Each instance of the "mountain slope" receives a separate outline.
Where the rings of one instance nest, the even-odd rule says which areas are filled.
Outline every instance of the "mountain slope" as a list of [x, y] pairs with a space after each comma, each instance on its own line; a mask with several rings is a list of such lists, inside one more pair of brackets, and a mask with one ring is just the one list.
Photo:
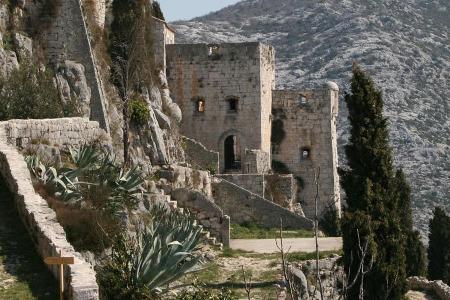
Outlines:
[[[375, 81], [384, 91], [386, 114], [390, 119], [391, 137], [397, 164], [405, 169], [413, 188], [415, 224], [425, 233], [433, 206], [438, 205], [445, 206], [450, 213], [450, 90], [450, 17], [450, 2], [446, 0], [365, 0], [361, 1], [339, 0], [314, 1], [306, 0], [247, 0], [197, 19], [173, 24], [177, 32], [177, 42], [221, 42], [260, 41], [274, 45], [277, 52], [277, 86], [282, 87], [316, 86], [327, 80], [336, 81], [342, 89], [342, 95], [348, 90], [352, 62], [357, 61], [373, 76]], [[346, 114], [342, 100], [340, 119], [340, 147], [345, 143], [347, 130]]]

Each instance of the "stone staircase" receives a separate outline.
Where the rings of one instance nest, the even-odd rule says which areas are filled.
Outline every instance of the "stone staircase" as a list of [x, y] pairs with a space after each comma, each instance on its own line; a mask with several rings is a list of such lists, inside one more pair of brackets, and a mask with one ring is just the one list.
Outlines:
[[[195, 218], [198, 225], [202, 226], [202, 231], [203, 237], [202, 242], [207, 245], [219, 250], [223, 250], [223, 243], [219, 242], [218, 238], [212, 235], [208, 229], [209, 225], [206, 220], [202, 218], [202, 214], [191, 211]], [[179, 206], [178, 201], [172, 199], [171, 195], [166, 194], [165, 190], [161, 188], [160, 192], [163, 194], [160, 194], [156, 197], [154, 199], [156, 203], [160, 203], [167, 206], [171, 211], [177, 211], [184, 212], [185, 208]]]

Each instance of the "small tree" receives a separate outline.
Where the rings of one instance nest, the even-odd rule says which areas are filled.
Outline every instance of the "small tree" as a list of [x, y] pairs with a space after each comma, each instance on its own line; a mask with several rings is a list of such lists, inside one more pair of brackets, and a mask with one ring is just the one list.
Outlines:
[[450, 217], [446, 215], [443, 209], [435, 207], [433, 219], [430, 220], [429, 229], [430, 230], [429, 237], [428, 260], [429, 260], [428, 273], [429, 278], [433, 280], [441, 280], [450, 285]]
[[124, 159], [126, 165], [129, 161], [129, 123], [130, 119], [129, 108], [129, 102], [134, 94], [138, 93], [143, 89], [148, 87], [152, 84], [153, 64], [154, 59], [153, 52], [151, 23], [152, 25], [152, 7], [148, 0], [139, 0], [135, 1], [125, 0], [117, 0], [113, 2], [113, 12], [114, 20], [111, 26], [111, 41], [109, 49], [112, 61], [111, 72], [111, 77], [112, 81], [117, 88], [119, 96], [122, 101], [123, 125], [123, 137]]

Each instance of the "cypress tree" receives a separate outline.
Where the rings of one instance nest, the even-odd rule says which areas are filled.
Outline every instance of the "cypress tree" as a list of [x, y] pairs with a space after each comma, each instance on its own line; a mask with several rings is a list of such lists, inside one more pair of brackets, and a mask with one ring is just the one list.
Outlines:
[[367, 245], [367, 252], [364, 261], [365, 271], [369, 270], [365, 275], [363, 284], [364, 290], [363, 299], [401, 299], [406, 291], [406, 260], [405, 251], [406, 241], [405, 230], [399, 208], [401, 199], [395, 171], [393, 166], [392, 151], [388, 143], [388, 132], [387, 119], [383, 117], [383, 106], [382, 93], [374, 84], [370, 77], [363, 72], [360, 67], [354, 64], [351, 85], [351, 94], [346, 95], [345, 99], [349, 112], [349, 119], [351, 127], [349, 143], [345, 148], [348, 164], [347, 169], [341, 171], [342, 186], [345, 191], [347, 207], [342, 220], [342, 230], [344, 246], [344, 262], [349, 284], [356, 278], [356, 283], [347, 291], [349, 299], [358, 299], [360, 295], [361, 276], [357, 277], [360, 263], [362, 259], [360, 247]]
[[428, 269], [428, 275], [430, 280], [441, 280], [450, 285], [450, 217], [446, 215], [442, 208], [436, 207], [434, 211], [434, 215], [429, 224], [429, 239], [428, 258], [429, 262]]
[[412, 213], [411, 208], [411, 189], [402, 170], [401, 169], [396, 171], [396, 177], [397, 191], [399, 199], [399, 205], [398, 210], [400, 218], [400, 222], [404, 234], [406, 238], [405, 257], [406, 255], [406, 269], [407, 277], [416, 276], [426, 276], [426, 261], [425, 248], [421, 241], [419, 232], [413, 229]]
[[164, 14], [163, 13], [160, 7], [160, 5], [158, 1], [154, 1], [153, 4], [153, 16], [161, 20], [165, 20]]

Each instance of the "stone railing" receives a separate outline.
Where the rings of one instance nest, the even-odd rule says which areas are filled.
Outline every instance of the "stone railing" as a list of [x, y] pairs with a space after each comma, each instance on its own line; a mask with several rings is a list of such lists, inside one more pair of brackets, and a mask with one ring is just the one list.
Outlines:
[[195, 168], [203, 170], [207, 170], [213, 173], [217, 173], [219, 170], [219, 153], [214, 151], [209, 150], [204, 146], [200, 143], [192, 139], [186, 137], [182, 137], [183, 148], [185, 153], [186, 158], [186, 162], [190, 164]]
[[[6, 185], [14, 197], [15, 206], [22, 221], [27, 229], [37, 248], [39, 254], [44, 258], [50, 256], [56, 256], [61, 252], [63, 256], [75, 257], [75, 265], [65, 265], [64, 270], [67, 279], [65, 286], [69, 299], [82, 300], [93, 300], [99, 298], [99, 290], [96, 281], [95, 271], [92, 268], [73, 247], [67, 240], [64, 230], [58, 222], [54, 211], [48, 206], [47, 202], [34, 191], [29, 171], [22, 155], [12, 146], [7, 144], [7, 133], [4, 126], [0, 126], [0, 172]], [[49, 267], [53, 274], [57, 277], [57, 269]], [[8, 122], [2, 122], [3, 125]]]
[[291, 229], [313, 229], [313, 221], [297, 214], [270, 201], [265, 199], [258, 195], [222, 178], [215, 178], [212, 183], [214, 202], [222, 209], [224, 213], [230, 216], [232, 222], [240, 224], [253, 222], [263, 227], [270, 228], [278, 228], [280, 225], [280, 216], [283, 220], [283, 227]]
[[26, 120], [12, 120], [0, 122], [0, 128], [4, 131], [5, 137], [7, 142], [19, 148], [24, 148], [32, 143], [49, 143], [60, 146], [78, 146], [91, 143], [98, 141], [102, 143], [109, 143], [109, 137], [104, 130], [99, 127], [99, 123], [94, 121], [90, 121], [86, 118], [61, 118], [57, 119], [42, 119], [36, 120], [32, 119]]
[[411, 277], [407, 279], [407, 282], [409, 289], [414, 290], [426, 290], [431, 291], [436, 295], [442, 300], [450, 300], [450, 287], [444, 283], [440, 280], [434, 281], [430, 281], [425, 278], [421, 277]]
[[225, 215], [222, 209], [205, 195], [198, 191], [194, 191], [184, 188], [180, 188], [172, 191], [171, 195], [172, 199], [177, 201], [180, 206], [187, 209], [193, 213], [201, 225], [205, 227], [213, 236], [218, 238], [225, 247], [229, 247], [230, 243], [230, 220], [229, 216]]

